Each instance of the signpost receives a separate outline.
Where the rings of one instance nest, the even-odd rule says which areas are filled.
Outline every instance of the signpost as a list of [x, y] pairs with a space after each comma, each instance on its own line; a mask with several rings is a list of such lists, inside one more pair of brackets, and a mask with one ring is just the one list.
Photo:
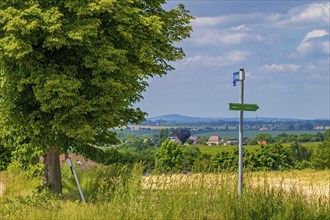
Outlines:
[[234, 74], [233, 72], [233, 86], [236, 86], [236, 82], [240, 81], [239, 76], [239, 72], [235, 72]]
[[70, 157], [67, 160], [67, 162], [69, 166], [72, 173], [73, 174], [76, 181], [76, 183], [78, 187], [78, 189], [80, 193], [81, 198], [84, 203], [86, 203], [85, 197], [84, 196], [80, 185], [79, 180], [75, 171]]
[[242, 194], [243, 180], [243, 111], [256, 111], [260, 107], [256, 104], [244, 104], [244, 87], [245, 73], [244, 69], [240, 69], [240, 71], [238, 72], [234, 72], [233, 75], [233, 86], [237, 86], [236, 85], [237, 82], [241, 82], [240, 85], [241, 85], [240, 94], [240, 103], [229, 103], [229, 110], [235, 110], [240, 111], [239, 128], [239, 152], [238, 179], [238, 194], [240, 198]]
[[233, 103], [229, 103], [229, 110], [247, 111], [255, 111], [260, 108], [259, 107], [257, 104], [247, 104]]

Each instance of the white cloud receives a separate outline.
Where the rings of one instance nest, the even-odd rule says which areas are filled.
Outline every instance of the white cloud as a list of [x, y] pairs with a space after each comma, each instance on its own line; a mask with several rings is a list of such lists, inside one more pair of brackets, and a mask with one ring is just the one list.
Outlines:
[[242, 25], [243, 26], [234, 27], [229, 30], [219, 30], [215, 29], [207, 30], [195, 30], [190, 41], [197, 45], [204, 46], [210, 45], [211, 46], [217, 46], [219, 47], [224, 46], [229, 46], [238, 45], [249, 42], [259, 42], [264, 40], [264, 37], [259, 34], [255, 32], [247, 31], [250, 30], [246, 26]]
[[291, 9], [288, 14], [288, 18], [278, 23], [282, 26], [301, 26], [316, 25], [320, 26], [329, 25], [330, 17], [330, 3], [316, 3], [307, 5]]
[[256, 24], [273, 22], [278, 21], [282, 19], [283, 15], [277, 13], [273, 13], [267, 14], [261, 13], [257, 12], [259, 13], [239, 14], [234, 14], [221, 16], [209, 17], [196, 17], [196, 19], [192, 21], [192, 26], [196, 28], [208, 28], [216, 26], [228, 27], [231, 26], [239, 26], [243, 25], [242, 22], [244, 22], [244, 24]]
[[304, 38], [303, 41], [304, 42], [310, 39], [315, 38], [321, 38], [329, 34], [327, 31], [328, 30], [320, 29], [316, 29], [314, 30], [313, 30], [307, 33]]
[[211, 67], [228, 66], [236, 64], [243, 62], [247, 59], [250, 54], [249, 52], [245, 51], [232, 51], [222, 56], [218, 56], [198, 55], [187, 58], [184, 63], [185, 66], [206, 66]]
[[231, 28], [233, 31], [251, 31], [251, 28], [247, 27], [247, 25], [242, 24], [244, 25], [235, 26]]
[[259, 68], [261, 71], [268, 72], [276, 73], [287, 72], [297, 72], [301, 67], [300, 65], [292, 64], [267, 64]]
[[[283, 14], [275, 13], [269, 13], [267, 14], [262, 12], [245, 14], [235, 14], [211, 17], [198, 17], [192, 21], [193, 30], [192, 37], [186, 41], [190, 42], [194, 45], [203, 46], [216, 46], [216, 47], [240, 45], [250, 43], [270, 42], [273, 35], [269, 35], [272, 30], [265, 32], [262, 30], [273, 28], [319, 28], [306, 35], [306, 40], [320, 36], [323, 34], [327, 33], [324, 29], [330, 25], [330, 3], [324, 3], [322, 4], [311, 4], [305, 5], [291, 9], [288, 13]], [[309, 50], [309, 44], [300, 46], [302, 51]], [[321, 51], [328, 51], [327, 45], [325, 45]]]
[[279, 14], [281, 13], [263, 13], [263, 12], [243, 14], [234, 14], [221, 16], [209, 17], [196, 17], [196, 19], [192, 21], [192, 25], [194, 29], [198, 29], [203, 28], [208, 29], [216, 27], [229, 27], [231, 26], [242, 27], [248, 24], [255, 26], [265, 26], [280, 27], [278, 28], [289, 27], [296, 28], [316, 26], [320, 27], [329, 26], [330, 20], [330, 3], [315, 3], [311, 4], [308, 4], [293, 8], [287, 13]]
[[192, 25], [195, 27], [206, 27], [220, 25], [226, 24], [226, 23], [231, 21], [231, 17], [233, 16], [219, 16], [215, 17], [197, 17], [192, 21]]
[[293, 23], [303, 22], [314, 21], [329, 22], [330, 4], [330, 3], [325, 3], [321, 4], [311, 4], [306, 8], [305, 8], [297, 14], [291, 17], [290, 21]]
[[311, 55], [319, 55], [330, 54], [330, 50], [329, 39], [324, 37], [329, 35], [330, 34], [326, 31], [328, 30], [320, 29], [316, 29], [307, 33], [301, 43], [298, 45], [297, 50], [298, 54], [306, 56]]
[[223, 61], [227, 64], [234, 64], [242, 62], [246, 60], [250, 54], [249, 52], [245, 51], [232, 51], [228, 53], [224, 56], [223, 57]]

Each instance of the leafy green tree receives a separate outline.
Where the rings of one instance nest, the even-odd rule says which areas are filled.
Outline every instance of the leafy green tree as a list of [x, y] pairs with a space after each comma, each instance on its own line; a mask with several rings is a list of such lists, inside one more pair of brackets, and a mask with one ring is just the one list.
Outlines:
[[117, 149], [113, 148], [110, 148], [105, 150], [104, 155], [105, 159], [104, 160], [104, 164], [108, 165], [110, 164], [119, 163], [123, 163], [125, 162], [123, 156]]
[[173, 130], [172, 128], [171, 135], [169, 136], [176, 137], [177, 137], [179, 132], [179, 129], [178, 128], [174, 128]]
[[275, 142], [280, 143], [294, 142], [297, 141], [298, 136], [294, 134], [293, 134], [282, 133], [278, 135], [274, 138]]
[[328, 129], [324, 132], [323, 137], [325, 139], [326, 139], [330, 138], [330, 129]]
[[313, 150], [309, 148], [307, 148], [296, 142], [292, 144], [291, 143], [289, 150], [291, 151], [291, 155], [292, 157], [295, 161], [295, 168], [300, 169], [307, 168], [305, 167], [310, 167], [311, 164], [310, 161], [313, 154]]
[[159, 139], [164, 139], [164, 140], [168, 138], [169, 136], [169, 130], [167, 129], [161, 129], [160, 128], [159, 132], [158, 136], [159, 134]]
[[309, 142], [314, 140], [314, 135], [312, 134], [300, 134], [298, 137], [298, 142]]
[[312, 141], [317, 142], [318, 141], [322, 141], [326, 138], [323, 137], [325, 137], [325, 133], [317, 132], [319, 133], [317, 133], [314, 135], [313, 136]]
[[229, 151], [223, 151], [219, 153], [218, 153], [212, 157], [212, 166], [215, 171], [227, 171], [232, 172], [237, 170], [238, 166], [238, 148], [233, 149], [235, 150]]
[[96, 147], [92, 147], [84, 145], [80, 145], [73, 148], [71, 148], [70, 151], [75, 152], [78, 154], [83, 156], [94, 161], [99, 163], [103, 163], [105, 159], [105, 155], [103, 150]]
[[310, 160], [311, 157], [313, 153], [312, 149], [307, 148], [296, 142], [296, 143], [291, 144], [290, 147], [291, 155], [295, 160], [300, 161], [306, 160]]
[[289, 149], [285, 148], [280, 144], [272, 144], [274, 145], [261, 146], [261, 148], [256, 151], [256, 157], [257, 159], [254, 166], [258, 169], [265, 170], [283, 170], [290, 169], [294, 167], [294, 160], [291, 155]]
[[201, 153], [195, 158], [194, 163], [192, 169], [193, 172], [208, 172], [212, 171], [212, 156], [209, 154]]
[[273, 143], [274, 141], [273, 137], [271, 135], [267, 133], [259, 133], [261, 134], [257, 134], [255, 137], [256, 144], [258, 141], [266, 141], [268, 143]]
[[8, 164], [10, 163], [11, 159], [11, 153], [10, 149], [2, 145], [4, 144], [0, 143], [0, 171], [6, 169]]
[[189, 12], [181, 5], [168, 11], [162, 8], [163, 0], [87, 0], [83, 1], [63, 0], [50, 1], [40, 0], [21, 1], [15, 0], [0, 1], [0, 111], [1, 135], [5, 141], [4, 144], [18, 148], [39, 146], [43, 149], [46, 181], [56, 193], [61, 192], [61, 177], [59, 159], [59, 152], [66, 152], [67, 148], [81, 145], [88, 146], [101, 146], [115, 141], [115, 135], [108, 128], [122, 127], [130, 123], [138, 123], [144, 119], [145, 113], [132, 105], [142, 99], [142, 93], [148, 85], [147, 79], [156, 75], [163, 75], [174, 68], [168, 63], [183, 58], [184, 52], [176, 43], [190, 36], [191, 29]]
[[162, 143], [166, 140], [167, 140], [170, 135], [169, 133], [169, 129], [160, 129], [158, 135], [159, 139], [158, 141], [158, 145], [157, 143], [158, 147], [162, 144], [160, 143]]
[[320, 144], [318, 149], [316, 153], [312, 155], [312, 164], [314, 168], [319, 169], [330, 169], [330, 137], [329, 137]]
[[183, 160], [183, 152], [182, 147], [180, 147], [178, 143], [172, 141], [166, 140], [161, 145], [160, 149], [156, 152], [155, 157], [155, 167], [157, 171], [162, 172], [178, 171], [182, 170]]
[[193, 167], [195, 161], [201, 154], [200, 148], [196, 147], [186, 146], [188, 147], [183, 147], [183, 170], [187, 171], [191, 171]]

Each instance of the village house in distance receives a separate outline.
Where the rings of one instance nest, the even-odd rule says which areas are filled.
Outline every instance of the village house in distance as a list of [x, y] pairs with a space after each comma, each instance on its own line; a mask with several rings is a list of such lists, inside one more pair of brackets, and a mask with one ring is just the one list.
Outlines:
[[[205, 144], [209, 146], [231, 146], [238, 145], [238, 141], [236, 140], [226, 140], [222, 138], [219, 136], [210, 136], [207, 141], [208, 142], [203, 141], [201, 137], [197, 135], [193, 135], [189, 137], [185, 144], [186, 145], [200, 145]], [[168, 140], [179, 143], [181, 143], [178, 137], [172, 136], [173, 137], [169, 137]]]
[[208, 140], [209, 141], [205, 143], [210, 146], [215, 146], [213, 145], [217, 146], [222, 145], [223, 141], [220, 136], [210, 136]]

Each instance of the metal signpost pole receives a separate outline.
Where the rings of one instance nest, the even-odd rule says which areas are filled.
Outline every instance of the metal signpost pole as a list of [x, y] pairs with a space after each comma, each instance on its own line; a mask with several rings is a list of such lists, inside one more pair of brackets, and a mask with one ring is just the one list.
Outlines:
[[69, 166], [72, 173], [73, 174], [76, 181], [76, 185], [77, 184], [80, 195], [83, 202], [86, 203], [86, 200], [85, 199], [81, 188], [80, 185], [77, 175], [73, 167], [73, 166], [70, 156], [67, 160], [67, 162]]
[[[240, 198], [242, 194], [243, 182], [243, 110], [241, 110], [239, 116], [240, 114], [239, 123], [239, 164], [238, 171], [239, 169], [238, 183], [238, 194]], [[239, 76], [239, 80], [241, 85], [240, 94], [240, 104], [244, 104], [244, 86], [245, 74], [244, 69], [240, 69]]]
[[244, 87], [245, 73], [244, 69], [240, 69], [240, 71], [238, 72], [234, 72], [233, 75], [233, 85], [234, 87], [239, 80], [241, 85], [240, 94], [240, 103], [229, 103], [229, 110], [233, 110], [240, 111], [239, 126], [239, 163], [238, 168], [239, 172], [238, 177], [238, 194], [240, 198], [242, 196], [243, 180], [243, 111], [257, 111], [260, 107], [256, 104], [244, 104]]

